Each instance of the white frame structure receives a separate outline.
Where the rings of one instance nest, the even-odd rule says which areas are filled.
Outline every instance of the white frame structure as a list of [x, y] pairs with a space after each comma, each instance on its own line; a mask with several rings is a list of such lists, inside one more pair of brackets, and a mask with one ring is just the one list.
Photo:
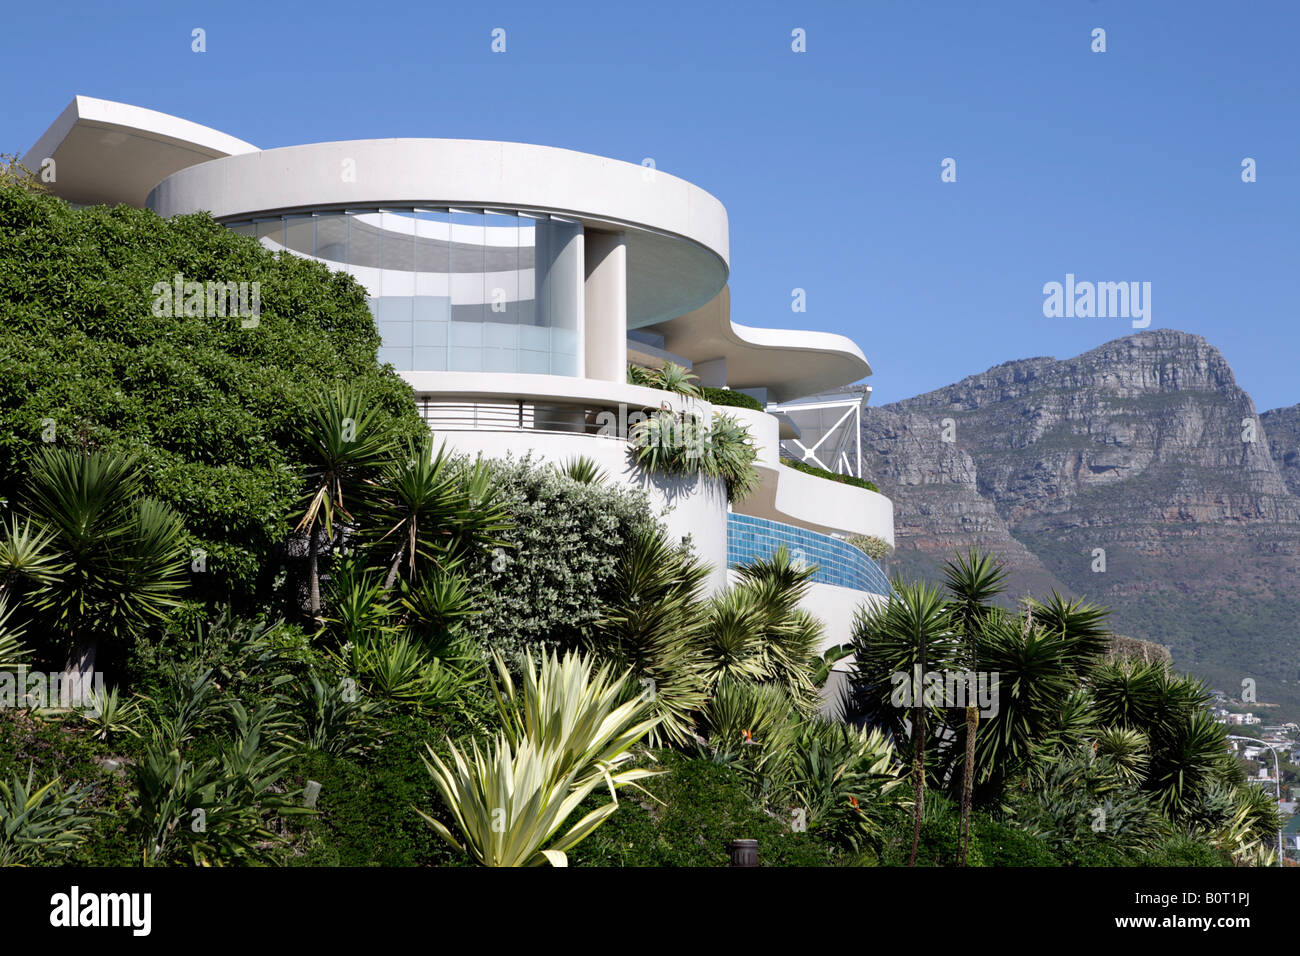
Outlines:
[[[804, 436], [783, 440], [782, 444], [792, 457], [836, 473], [860, 477], [862, 457], [861, 440], [862, 409], [869, 399], [870, 388], [860, 392], [833, 393], [823, 396], [814, 396], [808, 401], [797, 401], [767, 406], [767, 412], [788, 416], [803, 433], [815, 429], [821, 434], [807, 436], [813, 443], [805, 445]], [[800, 420], [799, 412], [844, 410], [832, 425], [823, 429], [820, 418], [815, 426]], [[829, 451], [823, 447], [832, 437], [838, 435]]]

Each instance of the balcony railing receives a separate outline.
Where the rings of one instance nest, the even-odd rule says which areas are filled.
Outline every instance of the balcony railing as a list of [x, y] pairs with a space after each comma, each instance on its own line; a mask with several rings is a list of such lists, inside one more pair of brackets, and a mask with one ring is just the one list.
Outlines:
[[472, 402], [450, 402], [432, 398], [419, 398], [418, 403], [419, 413], [433, 431], [520, 430], [601, 435], [618, 438], [619, 410], [617, 406], [594, 405], [589, 403], [539, 402], [524, 399]]

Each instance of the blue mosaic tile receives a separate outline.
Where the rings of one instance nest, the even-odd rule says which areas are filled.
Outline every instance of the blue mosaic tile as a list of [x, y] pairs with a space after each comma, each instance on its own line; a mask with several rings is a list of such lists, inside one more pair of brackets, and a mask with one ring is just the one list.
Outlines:
[[830, 536], [799, 527], [742, 514], [730, 513], [728, 517], [728, 566], [735, 568], [759, 559], [769, 559], [782, 544], [791, 552], [801, 551], [804, 562], [817, 566], [812, 581], [883, 595], [890, 593], [890, 585], [887, 577], [877, 563], [852, 545]]

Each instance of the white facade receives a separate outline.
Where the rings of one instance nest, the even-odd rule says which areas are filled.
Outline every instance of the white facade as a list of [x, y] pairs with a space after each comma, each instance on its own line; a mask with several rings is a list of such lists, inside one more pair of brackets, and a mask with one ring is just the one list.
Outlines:
[[793, 426], [768, 413], [730, 407], [722, 410], [747, 424], [758, 450], [759, 490], [730, 507], [719, 481], [664, 479], [629, 464], [626, 436], [597, 429], [601, 417], [658, 408], [712, 415], [710, 403], [626, 384], [627, 361], [656, 366], [666, 357], [696, 369], [703, 385], [748, 390], [782, 403], [847, 385], [872, 373], [857, 343], [832, 333], [748, 328], [730, 321], [728, 218], [722, 203], [701, 188], [659, 170], [553, 147], [456, 139], [393, 139], [322, 143], [263, 150], [216, 130], [136, 107], [78, 96], [23, 159], [28, 168], [57, 163], [56, 193], [76, 202], [127, 202], [167, 216], [206, 210], [232, 230], [256, 237], [268, 248], [313, 258], [352, 274], [367, 288], [383, 343], [380, 357], [404, 376], [435, 433], [457, 451], [494, 456], [529, 453], [552, 462], [586, 455], [618, 480], [643, 489], [673, 535], [690, 536], [700, 555], [714, 566], [712, 588], [725, 587], [729, 568], [781, 541], [821, 556], [809, 608], [827, 623], [827, 645], [846, 642], [856, 608], [889, 589], [873, 563], [838, 539], [848, 535], [873, 535], [893, 543], [893, 505], [886, 497], [781, 465], [780, 444]]

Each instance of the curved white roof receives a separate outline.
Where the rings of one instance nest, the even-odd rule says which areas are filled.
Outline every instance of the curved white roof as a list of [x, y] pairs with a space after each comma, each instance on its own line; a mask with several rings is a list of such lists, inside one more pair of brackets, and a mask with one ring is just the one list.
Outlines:
[[729, 229], [725, 207], [709, 193], [677, 177], [626, 162], [560, 148], [509, 142], [450, 139], [378, 139], [310, 144], [237, 155], [185, 168], [161, 182], [148, 198], [148, 206], [163, 216], [203, 210], [224, 221], [300, 209], [400, 207], [409, 206], [492, 208], [513, 211], [543, 211], [571, 216], [589, 227], [617, 229], [626, 233], [628, 270], [627, 319], [630, 328], [679, 315], [710, 300], [724, 284], [728, 273]]
[[149, 192], [163, 179], [181, 169], [216, 158], [257, 151], [257, 147], [219, 131], [160, 112], [78, 94], [23, 158], [23, 165], [38, 172], [46, 159], [54, 159], [54, 181], [47, 183], [53, 193], [72, 202], [88, 204], [121, 203], [144, 208]]
[[736, 324], [730, 320], [730, 292], [727, 288], [705, 306], [654, 327], [665, 336], [665, 349], [699, 362], [725, 357], [727, 385], [734, 389], [766, 388], [772, 401], [783, 402], [840, 387], [872, 374], [872, 369], [863, 352], [853, 340], [840, 334], [800, 330], [755, 328]]

